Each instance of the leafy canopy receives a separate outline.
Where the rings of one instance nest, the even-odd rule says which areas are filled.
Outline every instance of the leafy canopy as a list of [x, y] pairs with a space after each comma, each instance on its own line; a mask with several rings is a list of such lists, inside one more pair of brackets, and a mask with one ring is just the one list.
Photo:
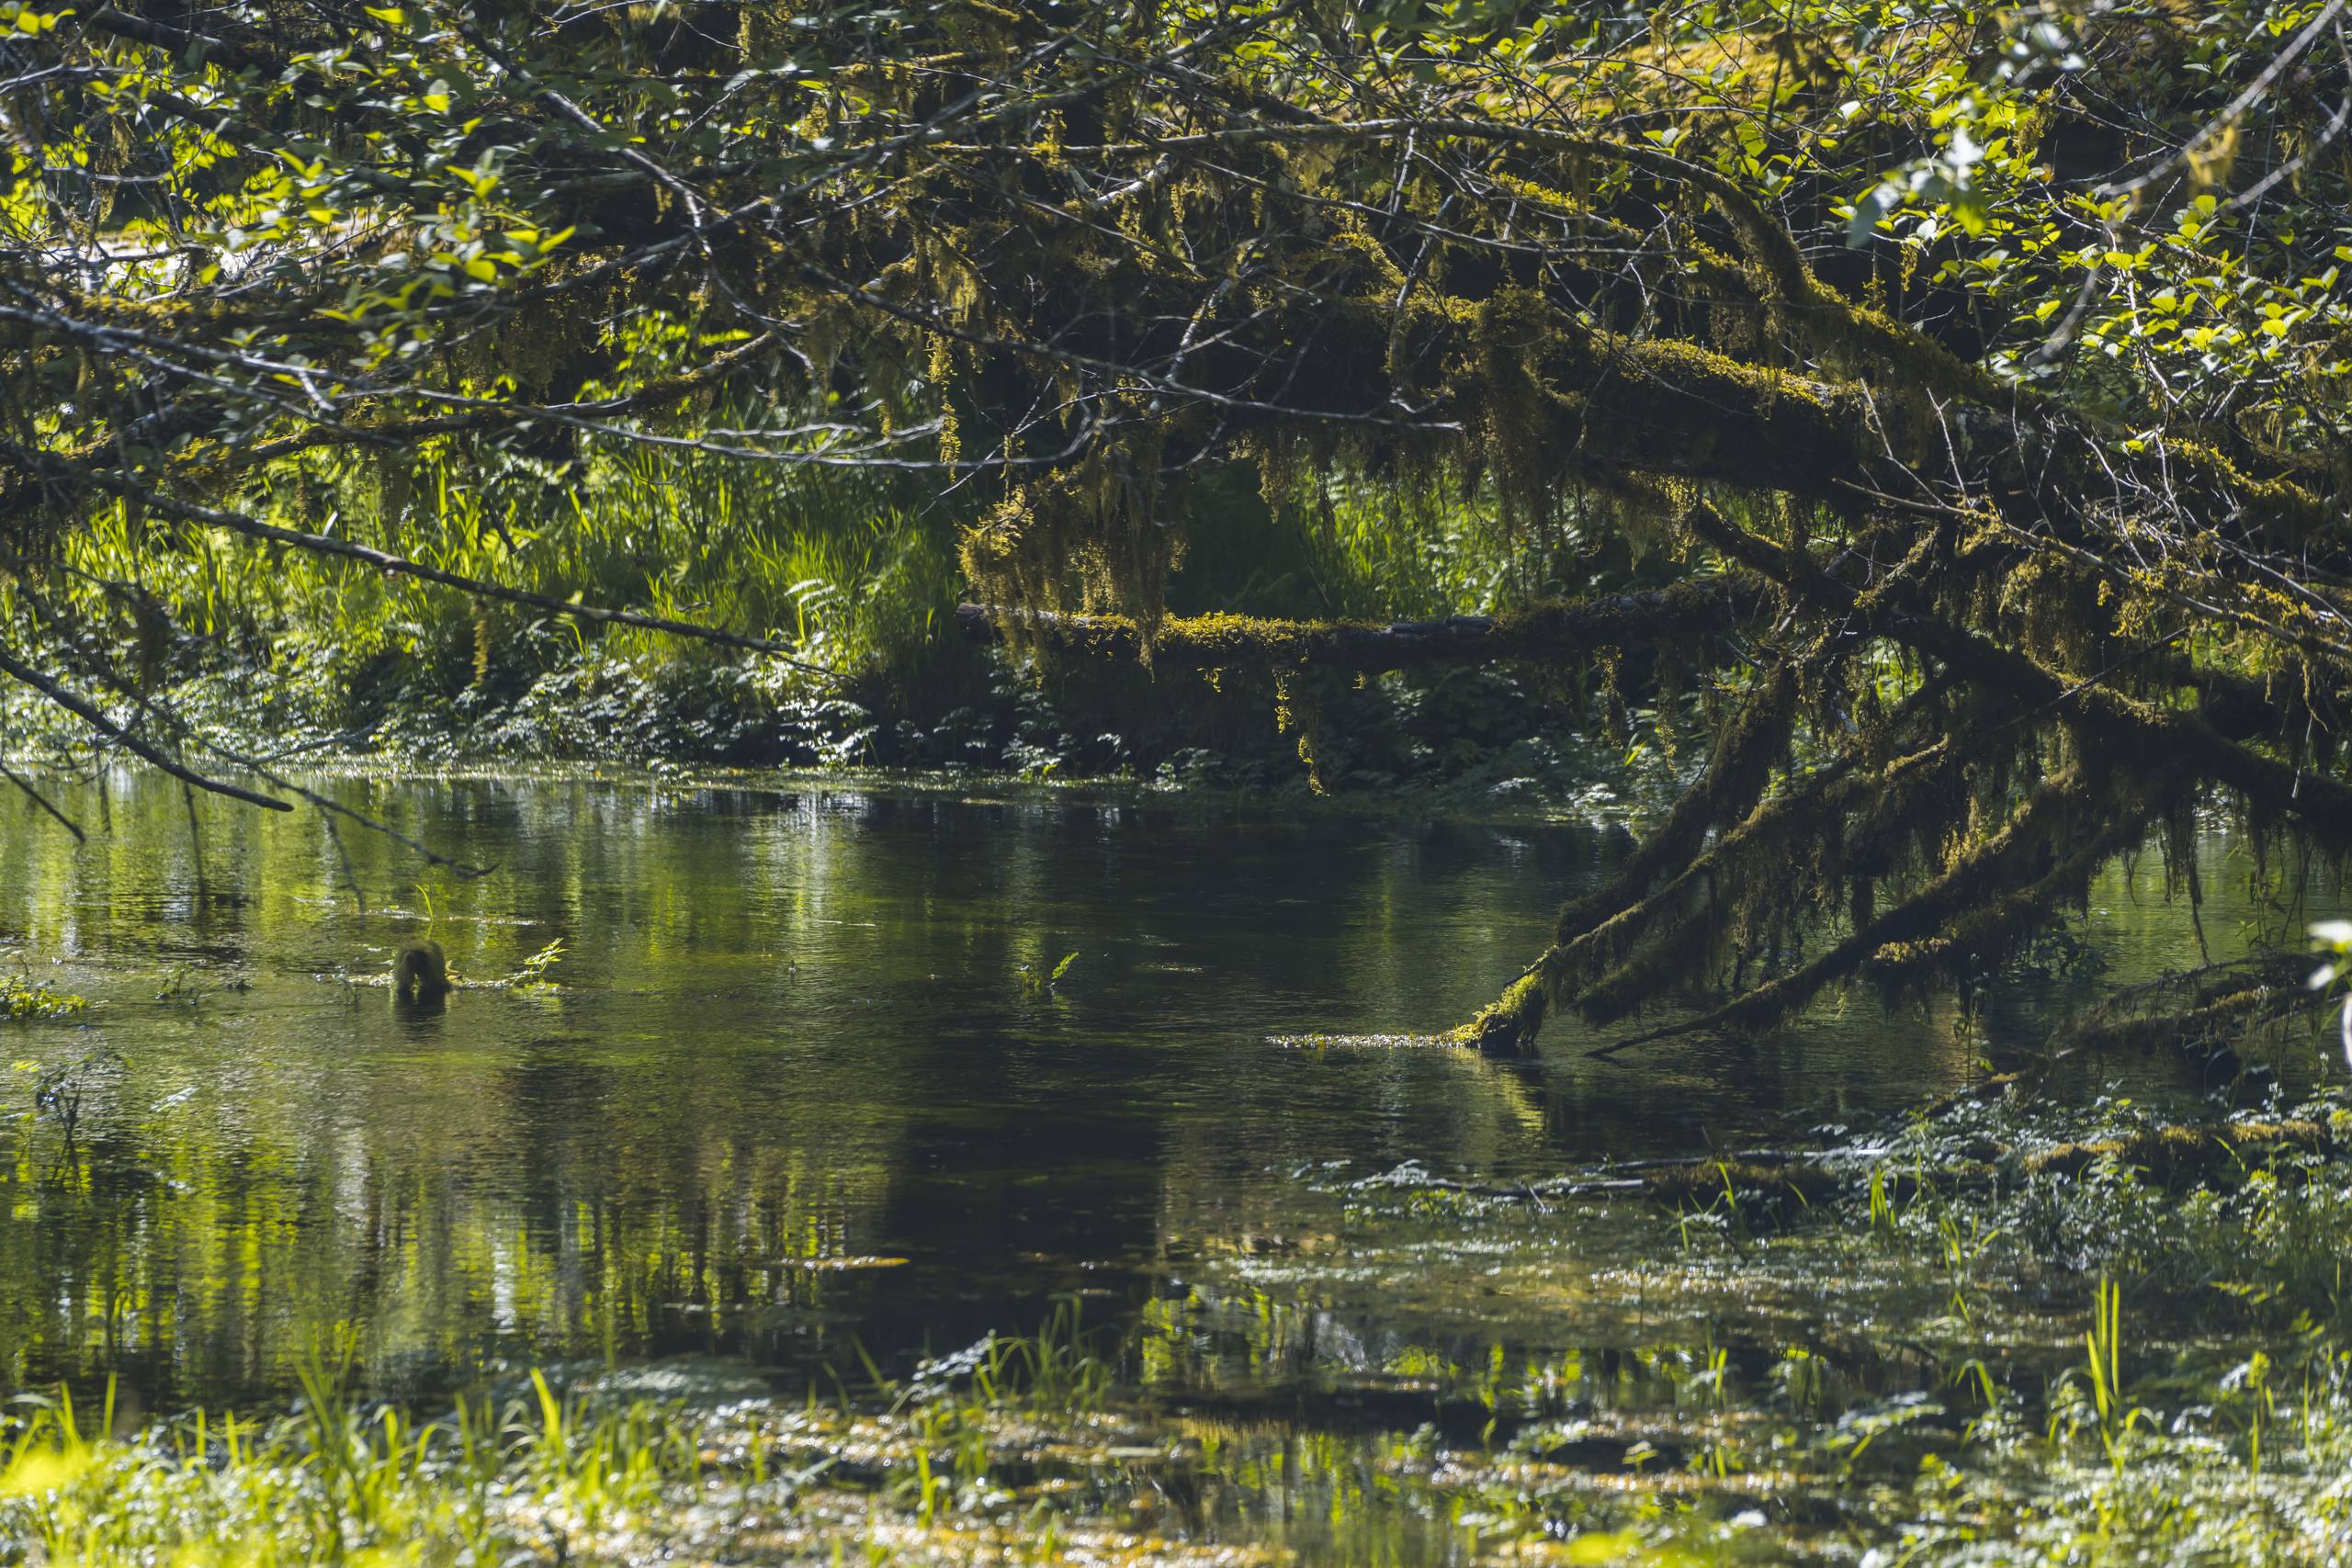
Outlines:
[[[2352, 650], [2346, 121], [2352, 85], [2342, 0], [2109, 6], [1707, 0], [1637, 10], [1589, 3], [934, 4], [259, 4], [0, 9], [11, 176], [0, 230], [2, 672], [73, 711], [97, 750], [127, 747], [214, 787], [249, 761], [176, 717], [152, 681], [156, 648], [187, 632], [121, 570], [92, 570], [78, 541], [103, 521], [139, 556], [220, 544], [311, 552], [572, 618], [701, 635], [792, 658], [792, 637], [525, 589], [495, 553], [451, 568], [406, 548], [407, 480], [420, 467], [526, 481], [554, 508], [580, 486], [584, 454], [623, 446], [798, 473], [891, 473], [969, 502], [964, 570], [1014, 640], [1080, 652], [1102, 643], [1068, 613], [1122, 611], [1145, 658], [1190, 634], [1161, 611], [1195, 475], [1246, 461], [1276, 498], [1384, 493], [1404, 532], [1471, 498], [1509, 545], [1570, 566], [1640, 552], [1661, 563], [1674, 613], [1549, 604], [1444, 655], [1526, 659], [1611, 691], [1627, 664], [1701, 731], [1707, 765], [1611, 884], [1564, 910], [1557, 942], [1474, 1032], [1514, 1049], [1562, 1002], [1605, 1019], [1700, 979], [1705, 1026], [1758, 1028], [1860, 972], [1903, 983], [1979, 976], [2064, 908], [2101, 863], [2159, 836], [2182, 871], [2195, 812], [2218, 798], [2303, 848], [2339, 852], [2352, 824], [2336, 737]], [[1220, 663], [1383, 665], [1387, 644], [1221, 626]], [[2309, 1004], [2273, 967], [2202, 979], [2194, 1007], [2269, 1018]], [[373, 514], [312, 518], [314, 483], [378, 476]]]

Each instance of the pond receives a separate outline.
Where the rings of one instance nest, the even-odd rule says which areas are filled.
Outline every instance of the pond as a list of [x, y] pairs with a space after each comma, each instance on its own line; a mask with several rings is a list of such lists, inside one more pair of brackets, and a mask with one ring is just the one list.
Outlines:
[[[425, 1399], [501, 1366], [572, 1361], [691, 1366], [786, 1393], [872, 1359], [893, 1371], [997, 1329], [1030, 1330], [1061, 1301], [1096, 1323], [1160, 1325], [1156, 1377], [1227, 1388], [1485, 1356], [1486, 1346], [1631, 1348], [1622, 1301], [1557, 1287], [1480, 1300], [1402, 1237], [1362, 1259], [1334, 1247], [1335, 1184], [1405, 1164], [1510, 1184], [1604, 1158], [1738, 1148], [1899, 1108], [1984, 1076], [1985, 1058], [2036, 1048], [2085, 952], [2061, 951], [1975, 1016], [1857, 999], [1764, 1043], [1679, 1040], [1597, 1062], [1574, 1029], [1552, 1031], [1537, 1063], [1500, 1063], [1398, 1036], [1448, 1028], [1493, 997], [1541, 946], [1553, 908], [1623, 852], [1622, 830], [1584, 826], [1439, 824], [1344, 813], [1296, 817], [1167, 797], [805, 784], [697, 788], [642, 780], [337, 779], [320, 787], [486, 875], [467, 879], [350, 825], [186, 799], [166, 780], [124, 773], [72, 802], [101, 832], [82, 848], [30, 811], [0, 816], [0, 962], [92, 1000], [79, 1021], [0, 1027], [0, 1377], [16, 1389], [115, 1376], [126, 1409], [277, 1400], [328, 1346], [355, 1346], [369, 1390]], [[2084, 929], [2114, 978], [2193, 959], [2197, 937], [2151, 863], [2103, 882]], [[400, 1010], [380, 981], [397, 945], [430, 933], [465, 984], [435, 1012]], [[2247, 913], [2233, 845], [2207, 843], [2208, 935]], [[1646, 1223], [1578, 1232], [1596, 1273], [1659, 1241]], [[2084, 1070], [2166, 1089], [2167, 1065], [2131, 1061]], [[558, 942], [543, 987], [489, 987]]]

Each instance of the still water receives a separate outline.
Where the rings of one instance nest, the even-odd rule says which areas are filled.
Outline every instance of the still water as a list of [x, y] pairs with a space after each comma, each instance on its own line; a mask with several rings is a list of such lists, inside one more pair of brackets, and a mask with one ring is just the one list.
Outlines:
[[[127, 1402], [150, 1409], [274, 1398], [327, 1345], [355, 1343], [376, 1392], [423, 1396], [517, 1360], [695, 1359], [786, 1390], [864, 1353], [888, 1364], [1036, 1322], [1057, 1298], [1117, 1320], [1182, 1296], [1201, 1261], [1310, 1247], [1326, 1176], [1420, 1164], [1509, 1180], [1611, 1156], [1734, 1147], [1904, 1105], [1978, 1075], [1985, 1054], [2040, 1044], [2048, 982], [2019, 985], [1973, 1021], [1860, 1001], [1763, 1045], [1679, 1041], [1614, 1063], [1583, 1059], [1587, 1038], [1555, 1029], [1540, 1064], [1501, 1064], [1425, 1044], [1287, 1043], [1283, 1038], [1440, 1031], [1471, 1015], [1541, 947], [1551, 911], [1623, 850], [1611, 829], [1267, 816], [1196, 804], [819, 787], [684, 789], [634, 781], [343, 780], [320, 786], [487, 875], [465, 879], [351, 825], [199, 802], [160, 779], [128, 773], [64, 799], [95, 830], [85, 847], [29, 811], [0, 811], [0, 964], [91, 998], [79, 1022], [0, 1024], [0, 1381], [17, 1388], [118, 1374]], [[2146, 866], [2107, 883], [2087, 929], [2139, 972], [2194, 957], [2193, 933]], [[379, 981], [396, 946], [423, 934], [442, 942], [463, 985], [437, 1013], [400, 1010]], [[548, 987], [491, 987], [555, 942]], [[1349, 1333], [1378, 1332], [1387, 1292], [1367, 1292]], [[2228, 845], [2215, 844], [2208, 887], [2230, 886]]]

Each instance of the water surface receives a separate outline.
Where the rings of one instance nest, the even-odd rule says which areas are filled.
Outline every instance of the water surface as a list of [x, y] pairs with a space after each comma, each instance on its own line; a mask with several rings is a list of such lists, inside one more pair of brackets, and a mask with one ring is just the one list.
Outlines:
[[[17, 1387], [112, 1374], [146, 1408], [274, 1398], [304, 1358], [351, 1342], [379, 1392], [428, 1395], [502, 1361], [696, 1356], [784, 1389], [863, 1351], [888, 1364], [1036, 1322], [1057, 1298], [1115, 1322], [1193, 1302], [1205, 1365], [1222, 1306], [1199, 1306], [1207, 1260], [1292, 1257], [1330, 1245], [1329, 1179], [1407, 1162], [1509, 1180], [1608, 1156], [1734, 1147], [1904, 1105], [1980, 1074], [1986, 1053], [2038, 1044], [2061, 979], [2017, 983], [1975, 1019], [1854, 1000], [1768, 1043], [1674, 1042], [1612, 1064], [1584, 1059], [1585, 1036], [1555, 1028], [1540, 1064], [1501, 1064], [1431, 1047], [1282, 1044], [1280, 1037], [1439, 1031], [1470, 1016], [1540, 950], [1552, 910], [1623, 852], [1623, 836], [1589, 828], [1452, 825], [1029, 794], [984, 798], [842, 786], [681, 789], [641, 782], [341, 781], [324, 788], [488, 875], [466, 880], [350, 825], [199, 802], [195, 832], [178, 786], [129, 773], [63, 799], [96, 830], [83, 848], [31, 812], [0, 811], [0, 961], [93, 998], [84, 1024], [0, 1025], [0, 1380]], [[2086, 929], [2125, 976], [2194, 958], [2194, 936], [2151, 865], [2106, 882]], [[1340, 1314], [1309, 1309], [1306, 1357], [1387, 1366], [1447, 1329], [1442, 1303], [1368, 1291]], [[379, 980], [398, 943], [429, 933], [468, 981], [504, 978], [556, 941], [553, 989], [460, 988], [438, 1012], [399, 1010]], [[2226, 840], [2210, 844], [2208, 933], [2246, 916]], [[1572, 1346], [1617, 1331], [1550, 1301], [1516, 1333]], [[1474, 1311], [1454, 1326], [1464, 1342], [1512, 1328]]]

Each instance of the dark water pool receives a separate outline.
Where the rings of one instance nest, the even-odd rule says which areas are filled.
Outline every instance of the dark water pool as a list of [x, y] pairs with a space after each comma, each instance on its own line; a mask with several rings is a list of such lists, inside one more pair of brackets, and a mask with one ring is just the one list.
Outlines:
[[[69, 802], [97, 831], [85, 847], [14, 804], [0, 813], [0, 964], [92, 998], [81, 1023], [0, 1024], [0, 1381], [19, 1387], [119, 1373], [127, 1398], [152, 1408], [272, 1396], [304, 1358], [354, 1343], [377, 1390], [424, 1394], [503, 1359], [700, 1355], [789, 1384], [814, 1364], [954, 1347], [989, 1328], [1033, 1326], [1048, 1300], [1074, 1292], [1109, 1317], [1140, 1309], [1206, 1249], [1239, 1254], [1300, 1223], [1304, 1172], [1336, 1162], [1532, 1175], [1608, 1156], [1727, 1147], [1898, 1105], [1968, 1079], [1988, 1051], [2037, 1043], [2056, 979], [2016, 984], [1973, 1021], [1857, 1002], [1766, 1044], [1680, 1041], [1613, 1064], [1582, 1059], [1583, 1037], [1556, 1030], [1540, 1064], [1503, 1064], [1431, 1047], [1280, 1044], [1275, 1037], [1439, 1031], [1488, 1001], [1540, 946], [1552, 909], [1623, 849], [1608, 830], [1253, 816], [1221, 807], [846, 788], [680, 789], [634, 782], [344, 781], [322, 787], [490, 874], [467, 881], [347, 825], [338, 844], [317, 818], [200, 804], [196, 833], [177, 786], [127, 773]], [[2148, 866], [2106, 884], [2089, 930], [2132, 972], [2194, 956], [2194, 936]], [[401, 1012], [378, 980], [399, 942], [437, 938], [464, 979], [497, 980], [556, 941], [552, 989], [460, 988], [437, 1014]], [[2207, 931], [2230, 928], [2231, 846], [2214, 841]]]

